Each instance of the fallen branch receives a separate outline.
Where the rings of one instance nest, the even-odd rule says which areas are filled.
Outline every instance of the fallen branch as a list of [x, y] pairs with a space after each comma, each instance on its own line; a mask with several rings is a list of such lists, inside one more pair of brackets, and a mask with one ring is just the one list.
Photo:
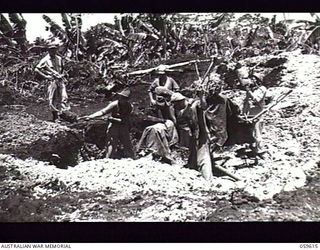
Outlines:
[[128, 76], [144, 74], [150, 73], [154, 71], [158, 70], [159, 67], [164, 67], [166, 71], [167, 70], [170, 70], [172, 68], [184, 66], [192, 64], [197, 62], [210, 62], [213, 60], [211, 59], [204, 59], [202, 60], [192, 60], [175, 64], [169, 65], [160, 65], [156, 67], [151, 68], [143, 70], [134, 71], [126, 74]]

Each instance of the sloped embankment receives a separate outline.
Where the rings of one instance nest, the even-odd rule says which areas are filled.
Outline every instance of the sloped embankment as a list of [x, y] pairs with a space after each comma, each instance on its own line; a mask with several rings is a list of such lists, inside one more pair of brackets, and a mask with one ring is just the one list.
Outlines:
[[24, 159], [31, 157], [35, 159], [50, 162], [60, 167], [73, 166], [78, 163], [79, 150], [83, 144], [83, 137], [81, 132], [58, 124], [39, 120], [34, 116], [24, 112], [25, 106], [15, 106], [13, 107], [7, 107], [5, 112], [1, 112], [0, 117], [0, 153], [14, 154], [14, 155]]
[[278, 87], [273, 87], [269, 88], [269, 93], [274, 99], [282, 93], [284, 93], [290, 89], [294, 91], [263, 117], [264, 127], [263, 137], [265, 146], [269, 153], [264, 160], [259, 160], [258, 164], [252, 168], [245, 168], [237, 170], [236, 173], [246, 179], [244, 190], [254, 195], [260, 199], [272, 198], [273, 195], [282, 191], [288, 191], [305, 185], [306, 181], [306, 176], [316, 169], [320, 151], [320, 107], [319, 103], [320, 89], [320, 72], [316, 69], [320, 68], [320, 57], [312, 55], [286, 54], [288, 61], [284, 64], [284, 68], [281, 72], [281, 79]]

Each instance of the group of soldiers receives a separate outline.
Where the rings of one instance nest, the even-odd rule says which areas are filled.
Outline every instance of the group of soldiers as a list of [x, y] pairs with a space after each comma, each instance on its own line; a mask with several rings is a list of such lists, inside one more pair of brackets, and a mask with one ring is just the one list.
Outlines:
[[[232, 126], [232, 120], [236, 119], [238, 123], [245, 124], [251, 128], [253, 139], [249, 144], [250, 149], [258, 155], [263, 153], [261, 136], [262, 124], [259, 119], [253, 120], [247, 119], [253, 117], [263, 111], [267, 89], [245, 73], [238, 69], [239, 83], [247, 91], [242, 110], [228, 98], [221, 94], [223, 82], [218, 78], [206, 78], [206, 89], [200, 88], [199, 81], [193, 83], [194, 95], [187, 97], [183, 92], [178, 83], [171, 77], [167, 75], [165, 67], [159, 66], [156, 71], [157, 76], [150, 86], [148, 92], [153, 116], [159, 118], [151, 125], [145, 128], [135, 150], [130, 137], [130, 120], [133, 109], [130, 99], [130, 89], [126, 88], [116, 94], [116, 98], [104, 108], [90, 115], [78, 117], [78, 120], [90, 120], [105, 116], [109, 123], [106, 133], [106, 157], [114, 158], [118, 150], [122, 147], [123, 156], [134, 159], [139, 155], [150, 152], [156, 160], [171, 164], [173, 163], [172, 152], [177, 145], [188, 148], [188, 161], [186, 167], [200, 171], [205, 179], [210, 180], [213, 175], [214, 160], [213, 153], [222, 149], [230, 139], [230, 133], [237, 132]], [[48, 89], [49, 105], [55, 122], [58, 118], [60, 113], [70, 109], [63, 73], [63, 60], [57, 53], [58, 45], [51, 45], [48, 49], [48, 53], [39, 63], [36, 67], [36, 72], [49, 81]]]

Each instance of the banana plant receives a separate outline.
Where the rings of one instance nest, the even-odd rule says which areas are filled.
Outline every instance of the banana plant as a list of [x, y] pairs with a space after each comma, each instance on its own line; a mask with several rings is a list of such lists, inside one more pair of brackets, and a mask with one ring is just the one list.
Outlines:
[[313, 44], [317, 42], [320, 37], [320, 17], [315, 13], [310, 13], [310, 14], [314, 19], [314, 21], [309, 23], [311, 31], [307, 37], [305, 41], [306, 42], [310, 42], [308, 43]]
[[[186, 15], [176, 14], [149, 14], [142, 13], [138, 14], [123, 14], [119, 17], [115, 16], [115, 24], [100, 24], [90, 29], [85, 34], [88, 46], [86, 51], [92, 54], [99, 61], [104, 60], [108, 63], [113, 62], [123, 63], [127, 60], [131, 66], [135, 67], [151, 60], [156, 61], [168, 59], [176, 55], [182, 55], [188, 53], [200, 55], [199, 51], [206, 41], [207, 47], [207, 54], [211, 54], [212, 40], [217, 40], [216, 37], [213, 39], [216, 30], [223, 24], [227, 23], [232, 18], [232, 14], [218, 14], [210, 14], [205, 21], [196, 21], [197, 17], [190, 17]], [[206, 32], [205, 36], [201, 35], [199, 29], [192, 24], [187, 24], [193, 18], [196, 23], [203, 25]]]
[[2, 14], [0, 14], [0, 35], [2, 42], [11, 47], [17, 47], [21, 50], [21, 54], [24, 55], [26, 51], [28, 42], [26, 36], [26, 21], [20, 13], [10, 13], [9, 15], [8, 13], [9, 19], [9, 20]]
[[63, 43], [64, 49], [64, 54], [70, 49], [72, 53], [71, 57], [78, 61], [79, 53], [84, 51], [85, 43], [86, 43], [81, 30], [82, 24], [81, 14], [73, 14], [61, 13], [62, 22], [64, 27], [62, 27], [55, 22], [49, 17], [47, 15], [43, 15], [43, 19], [47, 22], [48, 26], [47, 25], [46, 30], [51, 32], [54, 37], [59, 39]]

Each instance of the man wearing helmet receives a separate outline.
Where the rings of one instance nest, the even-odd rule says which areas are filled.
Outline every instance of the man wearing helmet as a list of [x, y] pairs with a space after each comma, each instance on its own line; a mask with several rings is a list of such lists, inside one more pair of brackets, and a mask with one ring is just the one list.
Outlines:
[[203, 97], [200, 92], [199, 99], [188, 99], [180, 93], [174, 93], [171, 97], [171, 102], [174, 107], [177, 127], [181, 129], [185, 129], [187, 131], [190, 138], [189, 143], [189, 155], [188, 160], [187, 167], [195, 169], [201, 172], [203, 176], [206, 180], [210, 180], [213, 176], [212, 171], [212, 159], [210, 155], [208, 140], [208, 132], [204, 118], [204, 111], [205, 105], [202, 104]]
[[122, 146], [123, 150], [124, 157], [134, 158], [135, 157], [129, 131], [130, 131], [130, 114], [132, 113], [133, 107], [129, 100], [131, 91], [127, 88], [117, 94], [117, 100], [110, 102], [105, 108], [90, 115], [77, 118], [80, 119], [89, 120], [106, 115], [111, 114], [107, 119], [109, 123], [106, 133], [107, 153], [105, 158], [115, 158], [119, 156], [117, 156], [119, 147]]

